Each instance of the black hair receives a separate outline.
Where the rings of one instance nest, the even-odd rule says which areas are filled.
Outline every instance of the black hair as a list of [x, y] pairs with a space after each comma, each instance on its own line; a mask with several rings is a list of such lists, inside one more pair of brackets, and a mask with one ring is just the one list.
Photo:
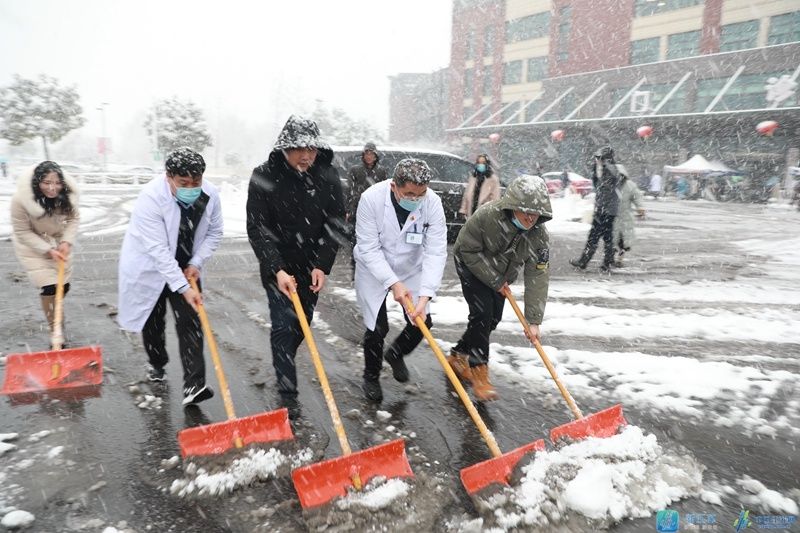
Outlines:
[[205, 161], [201, 155], [188, 147], [184, 147], [171, 152], [167, 157], [165, 163], [166, 172], [172, 176], [190, 176], [194, 178], [202, 177], [206, 167]]
[[[31, 184], [35, 200], [40, 206], [44, 208], [46, 215], [52, 215], [57, 209], [65, 214], [69, 214], [73, 212], [73, 207], [68, 197], [72, 191], [65, 181], [63, 172], [61, 168], [56, 162], [50, 161], [44, 161], [35, 167]], [[45, 196], [40, 187], [41, 183], [50, 172], [56, 173], [62, 188], [57, 197], [52, 199]]]
[[[486, 162], [486, 170], [483, 174], [486, 176], [491, 176], [493, 173], [493, 169], [491, 161], [487, 154], [479, 154], [475, 160], [475, 165], [479, 164], [478, 161], [482, 156]], [[473, 176], [477, 176], [479, 174], [477, 170], [473, 166]]]

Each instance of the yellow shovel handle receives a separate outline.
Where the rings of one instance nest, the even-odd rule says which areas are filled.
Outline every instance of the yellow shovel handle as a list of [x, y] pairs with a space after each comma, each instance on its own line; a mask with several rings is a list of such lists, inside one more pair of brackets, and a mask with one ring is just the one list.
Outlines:
[[[543, 349], [538, 339], [534, 339], [532, 342], [555, 383], [576, 419], [582, 419], [583, 415], [568, 391], [561, 381], [557, 374], [555, 369]], [[529, 331], [530, 327], [528, 322], [524, 316], [510, 290], [507, 287], [503, 292], [510, 303], [521, 324], [525, 328], [525, 332]]]
[[317, 347], [310, 329], [308, 321], [298, 295], [296, 291], [290, 293], [292, 302], [299, 320], [304, 336], [309, 348], [314, 366], [325, 398], [342, 451], [343, 456], [347, 456], [352, 453], [336, 404], [334, 400], [326, 374]]
[[53, 350], [61, 350], [64, 342], [63, 329], [63, 304], [64, 294], [65, 272], [65, 262], [59, 258], [57, 261], [58, 268], [54, 308], [54, 321], [51, 342]]
[[[226, 413], [229, 420], [235, 419], [236, 417], [226, 378], [221, 363], [216, 342], [205, 310], [203, 304], [197, 305], [197, 312], [199, 316], [205, 337], [208, 343], [215, 371], [220, 387]], [[195, 292], [200, 292], [196, 282], [192, 277], [188, 281]], [[241, 446], [237, 442], [237, 448]]]
[[[494, 457], [500, 457], [502, 453], [492, 433], [486, 426], [473, 404], [460, 381], [448, 363], [445, 357], [422, 318], [417, 315], [415, 322], [417, 326], [423, 334], [429, 345], [433, 351], [468, 412]], [[413, 315], [415, 311], [412, 299], [406, 296], [406, 307], [409, 315]]]

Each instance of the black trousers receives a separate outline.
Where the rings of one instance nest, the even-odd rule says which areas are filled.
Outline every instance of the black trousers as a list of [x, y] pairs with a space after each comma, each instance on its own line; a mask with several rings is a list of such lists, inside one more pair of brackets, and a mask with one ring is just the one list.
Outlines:
[[615, 216], [603, 213], [595, 212], [593, 217], [593, 221], [586, 244], [581, 256], [580, 261], [584, 266], [591, 260], [599, 244], [601, 237], [604, 243], [604, 251], [603, 266], [610, 266], [614, 261], [614, 253], [613, 230]]
[[[289, 396], [293, 397], [297, 395], [297, 378], [295, 360], [297, 350], [304, 338], [300, 323], [291, 300], [278, 290], [277, 284], [273, 282], [267, 289], [271, 324], [271, 330], [270, 339], [273, 365], [276, 375], [279, 393], [284, 396]], [[309, 274], [295, 275], [297, 286], [297, 293], [309, 324], [311, 323], [318, 296], [310, 290], [311, 279]]]
[[456, 270], [461, 282], [462, 292], [468, 304], [469, 311], [467, 329], [453, 349], [454, 351], [468, 356], [471, 367], [488, 364], [489, 354], [489, 340], [491, 332], [495, 330], [502, 317], [505, 300], [504, 296], [474, 276], [469, 269], [456, 258], [455, 260]]
[[[375, 329], [366, 331], [364, 335], [364, 348], [365, 366], [363, 376], [365, 380], [373, 381], [378, 380], [382, 365], [384, 349], [384, 340], [389, 330], [388, 320], [386, 308], [386, 298], [383, 303], [378, 313]], [[410, 321], [408, 314], [403, 313], [407, 325], [395, 339], [389, 349], [394, 357], [403, 357], [409, 354], [419, 345], [423, 338], [422, 332]], [[428, 328], [432, 327], [431, 315], [427, 313], [425, 323]]]
[[176, 331], [179, 342], [179, 352], [183, 369], [183, 379], [185, 388], [205, 385], [205, 363], [203, 353], [203, 334], [198, 315], [181, 294], [173, 292], [165, 286], [144, 326], [142, 333], [143, 343], [151, 365], [155, 367], [164, 367], [169, 360], [166, 348], [165, 318], [167, 302], [169, 302], [176, 324]]

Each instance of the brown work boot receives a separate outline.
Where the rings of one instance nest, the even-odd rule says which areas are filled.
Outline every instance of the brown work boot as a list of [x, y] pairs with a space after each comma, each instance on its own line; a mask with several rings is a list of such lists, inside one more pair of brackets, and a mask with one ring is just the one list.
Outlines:
[[493, 386], [489, 380], [489, 376], [488, 365], [479, 365], [471, 368], [472, 375], [473, 389], [476, 397], [480, 401], [492, 401], [498, 399], [498, 396]]
[[447, 357], [447, 361], [452, 369], [461, 380], [468, 383], [472, 381], [473, 377], [469, 363], [468, 356], [459, 353], [455, 351], [451, 350], [451, 354]]

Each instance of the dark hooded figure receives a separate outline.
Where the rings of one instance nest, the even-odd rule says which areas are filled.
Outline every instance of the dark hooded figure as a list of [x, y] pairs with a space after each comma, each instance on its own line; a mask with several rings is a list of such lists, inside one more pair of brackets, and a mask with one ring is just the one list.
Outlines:
[[332, 267], [343, 235], [344, 223], [343, 194], [337, 171], [331, 164], [334, 152], [321, 138], [318, 126], [314, 121], [293, 115], [288, 119], [267, 161], [254, 169], [249, 186], [246, 210], [249, 241], [259, 261], [261, 280], [268, 297], [271, 322], [271, 350], [278, 388], [283, 404], [296, 412], [297, 381], [294, 357], [304, 337], [289, 295], [297, 292], [307, 318], [311, 321], [318, 296]]
[[[351, 251], [355, 244], [356, 213], [359, 201], [363, 192], [376, 183], [387, 180], [387, 170], [379, 164], [381, 158], [374, 142], [366, 142], [361, 155], [361, 164], [352, 166], [348, 171], [348, 194], [346, 202], [346, 219], [351, 229]], [[355, 260], [351, 257], [351, 264], [353, 279], [355, 274]]]
[[582, 254], [579, 258], [569, 260], [570, 264], [584, 270], [595, 253], [601, 237], [604, 242], [604, 256], [601, 271], [608, 272], [613, 264], [615, 251], [613, 236], [614, 221], [619, 209], [619, 194], [617, 189], [619, 184], [619, 178], [612, 148], [607, 146], [596, 153], [591, 164], [591, 171], [592, 179], [595, 189], [595, 201], [592, 225]]

